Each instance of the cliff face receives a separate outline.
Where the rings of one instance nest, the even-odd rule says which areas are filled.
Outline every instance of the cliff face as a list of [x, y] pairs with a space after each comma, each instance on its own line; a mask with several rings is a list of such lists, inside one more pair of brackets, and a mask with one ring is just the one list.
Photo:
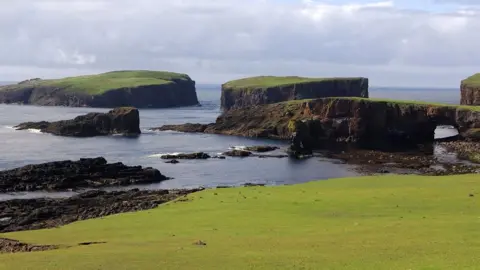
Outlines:
[[137, 135], [141, 133], [140, 128], [140, 123], [139, 112], [136, 108], [128, 107], [120, 107], [112, 110], [107, 113], [89, 113], [85, 115], [77, 116], [75, 119], [52, 122], [41, 121], [43, 122], [32, 122], [22, 123], [14, 127], [18, 130], [33, 129], [38, 129], [45, 133], [49, 133], [60, 136], [86, 137], [101, 136], [114, 134]]
[[462, 81], [461, 88], [461, 99], [460, 103], [463, 105], [480, 105], [480, 86], [471, 85], [467, 83], [463, 82]]
[[272, 87], [256, 87], [250, 88], [232, 87], [227, 83], [222, 86], [221, 105], [223, 110], [237, 109], [255, 105], [276, 103], [291, 100], [312, 99], [330, 97], [368, 97], [368, 78], [348, 78], [344, 79], [306, 82]]
[[[476, 128], [480, 128], [480, 111], [468, 107], [440, 106], [399, 102], [375, 101], [357, 98], [326, 98], [314, 100], [287, 102], [229, 110], [219, 116], [214, 124], [205, 125], [201, 128], [195, 126], [194, 132], [199, 132], [279, 139], [293, 139], [304, 148], [316, 148], [325, 143], [338, 142], [353, 142], [366, 147], [377, 148], [396, 146], [401, 147], [433, 142], [436, 125], [451, 125], [457, 127], [462, 134]], [[169, 126], [162, 129], [189, 131], [186, 125], [179, 126]]]
[[124, 106], [133, 106], [139, 108], [161, 108], [198, 105], [198, 101], [194, 81], [186, 81], [178, 80], [173, 83], [158, 85], [149, 85], [134, 87], [114, 89], [105, 92], [101, 94], [91, 95], [84, 93], [68, 91], [62, 88], [45, 86], [33, 84], [16, 85], [0, 87], [0, 103], [13, 103], [28, 104], [46, 106], [99, 107], [108, 108]]

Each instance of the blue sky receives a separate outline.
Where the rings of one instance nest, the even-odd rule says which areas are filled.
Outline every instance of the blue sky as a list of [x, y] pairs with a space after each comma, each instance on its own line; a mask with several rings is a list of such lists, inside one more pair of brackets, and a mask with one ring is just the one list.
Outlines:
[[262, 75], [291, 75], [317, 77], [346, 76], [368, 76], [373, 86], [388, 86], [457, 87], [462, 79], [480, 71], [480, 26], [480, 0], [269, 0], [62, 0], [7, 0], [0, 10], [0, 32], [2, 47], [0, 51], [0, 81], [22, 80], [33, 77], [54, 78], [122, 69], [145, 69], [166, 70], [187, 73], [199, 83], [219, 83], [240, 77]]

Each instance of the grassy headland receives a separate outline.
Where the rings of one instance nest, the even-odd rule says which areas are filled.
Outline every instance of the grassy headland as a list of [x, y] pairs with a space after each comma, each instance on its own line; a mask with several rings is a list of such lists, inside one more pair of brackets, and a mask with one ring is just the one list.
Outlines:
[[155, 85], [161, 85], [173, 83], [173, 80], [190, 80], [189, 76], [185, 74], [161, 71], [155, 71], [138, 70], [134, 71], [116, 71], [93, 75], [70, 77], [60, 79], [44, 80], [33, 80], [18, 84], [0, 88], [0, 91], [5, 90], [11, 90], [12, 91], [30, 86], [49, 87], [62, 89], [68, 91], [94, 95], [102, 94], [109, 90], [124, 88], [131, 88], [140, 86]]
[[462, 83], [463, 84], [471, 86], [480, 86], [480, 73], [477, 73], [463, 80]]
[[312, 78], [292, 76], [281, 77], [277, 76], [255, 76], [257, 77], [252, 77], [235, 80], [227, 82], [223, 85], [224, 88], [235, 89], [258, 89], [275, 87], [288, 85], [308, 83], [317, 82], [328, 81], [349, 80], [362, 79], [360, 78], [340, 78], [342, 77], [334, 78]]
[[[480, 262], [480, 233], [478, 229], [480, 212], [480, 180], [477, 175], [468, 175], [441, 177], [407, 176], [394, 176], [390, 175], [328, 180], [290, 186], [233, 188], [206, 190], [148, 211], [116, 215], [100, 219], [78, 222], [61, 228], [5, 234], [0, 236], [38, 244], [53, 244], [70, 247], [51, 251], [0, 255], [0, 269], [191, 269], [405, 269], [476, 269]], [[107, 242], [99, 245], [77, 246], [80, 242]]]

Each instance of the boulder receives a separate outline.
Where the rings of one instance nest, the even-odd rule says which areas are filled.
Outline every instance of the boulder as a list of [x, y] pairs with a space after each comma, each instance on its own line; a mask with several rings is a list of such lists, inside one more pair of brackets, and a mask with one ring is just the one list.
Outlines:
[[222, 154], [226, 156], [237, 157], [248, 157], [252, 155], [252, 152], [241, 150], [231, 150], [226, 152]]
[[171, 160], [180, 159], [208, 159], [212, 157], [206, 153], [202, 152], [197, 152], [195, 153], [185, 153], [169, 155], [162, 155], [161, 158], [164, 159], [173, 159]]
[[48, 122], [44, 121], [38, 122], [30, 122], [22, 123], [14, 127], [16, 130], [34, 129], [38, 129], [42, 132], [61, 136], [86, 137], [101, 136], [115, 134], [134, 135], [138, 135], [141, 133], [139, 125], [140, 125], [139, 113], [138, 109], [131, 107], [120, 107], [109, 111], [108, 113], [97, 113], [95, 112], [82, 115], [70, 120], [64, 120], [53, 122]]

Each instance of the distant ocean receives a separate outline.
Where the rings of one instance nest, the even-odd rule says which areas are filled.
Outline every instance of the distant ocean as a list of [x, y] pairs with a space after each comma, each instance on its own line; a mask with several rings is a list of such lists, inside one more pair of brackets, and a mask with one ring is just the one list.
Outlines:
[[[70, 119], [78, 115], [94, 111], [106, 111], [102, 109], [8, 105], [0, 104], [0, 169], [8, 169], [34, 163], [88, 157], [104, 156], [110, 162], [123, 162], [130, 165], [151, 166], [157, 168], [164, 174], [175, 179], [151, 186], [149, 188], [177, 188], [202, 186], [237, 185], [247, 183], [290, 184], [319, 179], [324, 179], [357, 175], [352, 166], [338, 163], [332, 160], [318, 158], [299, 161], [288, 159], [262, 159], [254, 158], [218, 160], [205, 160], [183, 161], [178, 165], [166, 164], [159, 156], [168, 153], [191, 152], [202, 151], [216, 155], [233, 147], [268, 144], [282, 146], [286, 146], [286, 142], [259, 140], [238, 137], [206, 134], [187, 134], [175, 132], [151, 132], [146, 129], [167, 124], [196, 123], [213, 123], [220, 112], [220, 85], [197, 85], [197, 93], [202, 106], [170, 109], [140, 109], [142, 135], [136, 139], [120, 137], [72, 138], [60, 137], [39, 133], [35, 130], [25, 131], [15, 131], [11, 127], [24, 121], [30, 121]], [[459, 89], [407, 88], [383, 87], [379, 88], [371, 87], [369, 96], [377, 98], [402, 99], [459, 104]]]

